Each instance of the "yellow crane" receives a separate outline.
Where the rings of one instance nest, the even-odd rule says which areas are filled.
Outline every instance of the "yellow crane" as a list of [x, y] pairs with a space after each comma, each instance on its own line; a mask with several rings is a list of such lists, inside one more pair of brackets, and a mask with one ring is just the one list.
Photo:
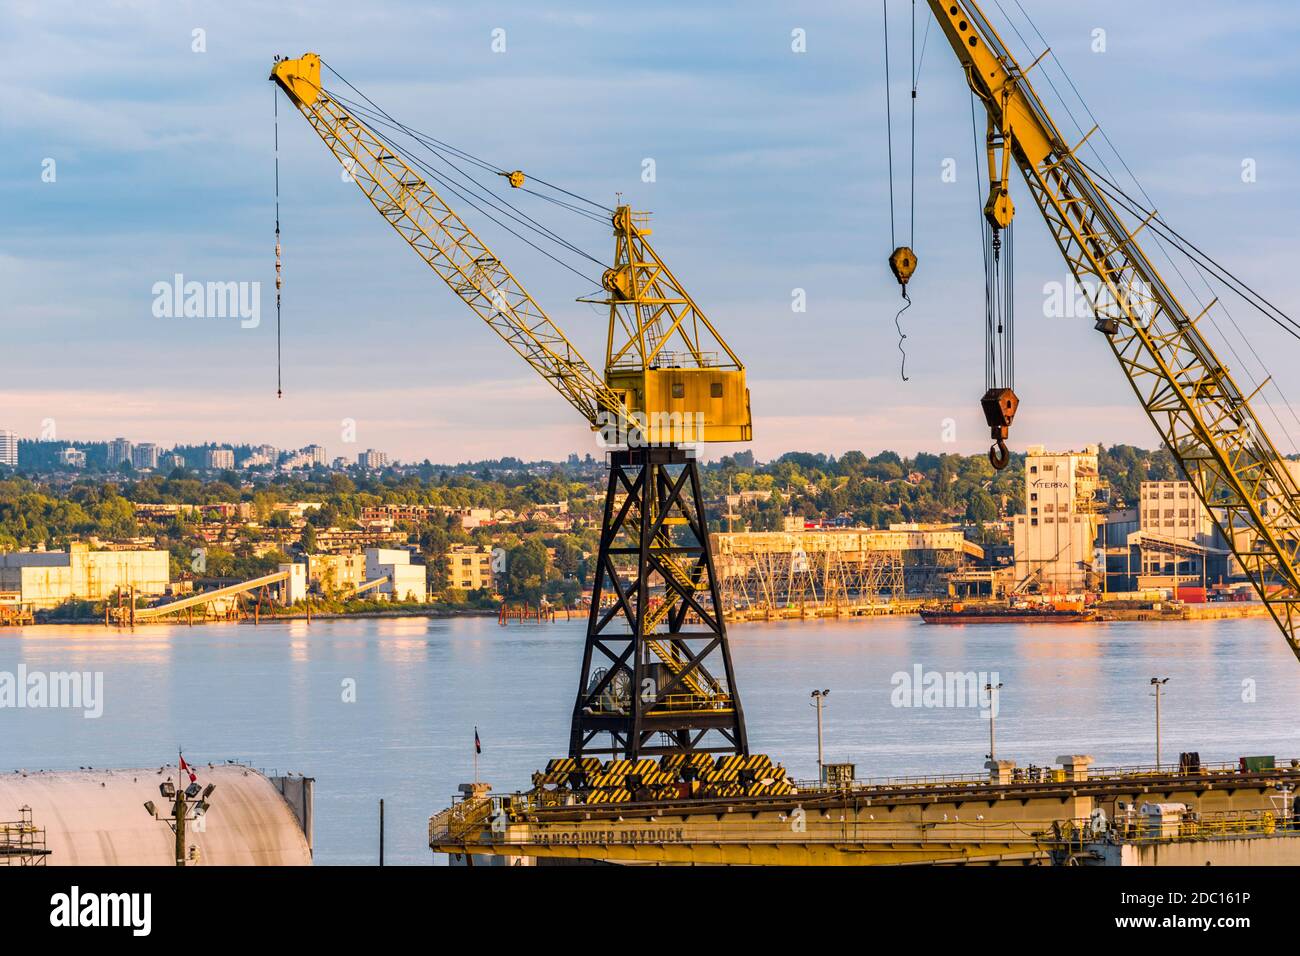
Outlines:
[[[605, 754], [635, 759], [646, 755], [697, 751], [748, 753], [748, 745], [715, 576], [693, 447], [702, 442], [748, 441], [753, 436], [744, 365], [649, 242], [648, 215], [621, 204], [608, 212], [615, 243], [613, 263], [601, 273], [602, 298], [590, 299], [609, 308], [605, 374], [599, 375], [513, 274], [419, 172], [419, 166], [364, 120], [358, 107], [322, 87], [320, 56], [309, 52], [298, 59], [276, 59], [270, 78], [282, 89], [383, 218], [461, 300], [570, 403], [613, 450], [583, 663], [571, 726], [570, 757]], [[530, 182], [521, 170], [496, 170], [514, 190]], [[369, 122], [410, 132], [386, 114], [368, 109]]]
[[[1195, 316], [1182, 305], [1138, 240], [1146, 228], [1167, 230], [1156, 212], [1145, 210], [1081, 158], [1080, 149], [1096, 128], [1076, 144], [1063, 137], [1029, 78], [1048, 52], [1023, 69], [975, 0], [927, 0], [987, 118], [988, 195], [983, 211], [995, 238], [1011, 226], [1016, 212], [1010, 193], [1010, 169], [1015, 164], [1075, 278], [1099, 289], [1090, 298], [1096, 322], [1145, 412], [1178, 462], [1298, 658], [1297, 605], [1300, 601], [1300, 490], [1250, 403], [1256, 395], [1244, 393], [1199, 328], [1210, 307]], [[1015, 400], [1013, 396], [985, 396], [985, 409], [997, 437], [1000, 398]], [[1120, 210], [1140, 220], [1130, 227]]]

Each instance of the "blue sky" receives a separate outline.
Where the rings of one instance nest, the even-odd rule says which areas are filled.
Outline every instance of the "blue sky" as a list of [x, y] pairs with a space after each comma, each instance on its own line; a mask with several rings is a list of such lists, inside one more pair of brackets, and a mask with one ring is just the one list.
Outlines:
[[[959, 71], [936, 27], [927, 44], [919, 82], [914, 307], [906, 316], [910, 382], [899, 381], [893, 322], [899, 301], [885, 262], [890, 249], [881, 17], [879, 3], [490, 3], [8, 2], [0, 3], [0, 181], [0, 288], [4, 288], [0, 424], [32, 438], [53, 418], [59, 438], [322, 443], [335, 455], [356, 452], [340, 440], [342, 418], [357, 420], [357, 442], [407, 459], [447, 461], [512, 454], [536, 458], [597, 450], [576, 416], [459, 302], [377, 216], [304, 122], [281, 101], [281, 171], [285, 274], [285, 399], [275, 400], [271, 57], [314, 50], [399, 119], [466, 150], [611, 204], [616, 192], [654, 214], [656, 246], [748, 365], [759, 457], [791, 450], [982, 450], [982, 288], [969, 102]], [[1164, 217], [1292, 314], [1299, 313], [1297, 216], [1300, 212], [1300, 8], [1291, 2], [1096, 2], [1085, 5], [1021, 0]], [[1018, 181], [1018, 380], [1022, 404], [1012, 444], [1156, 443], [1091, 321], [1041, 317], [1044, 284], [1065, 281], [1064, 267]], [[591, 287], [490, 226], [482, 234], [593, 362], [603, 354], [603, 315], [573, 300]], [[178, 273], [200, 281], [262, 282], [262, 325], [244, 330], [236, 320], [155, 318], [152, 286]], [[1299, 344], [1234, 302], [1231, 313], [1286, 395], [1300, 400]], [[899, 190], [905, 187], [909, 3], [890, 0]], [[561, 212], [545, 221], [600, 259], [613, 254], [607, 229]], [[1026, 54], [1010, 23], [1031, 37], [1014, 0], [985, 4], [1017, 53]], [[1264, 375], [1234, 330], [1232, 368], [1258, 380]], [[943, 419], [957, 420], [957, 443], [940, 443]], [[807, 290], [808, 312], [791, 313], [794, 288]], [[940, 181], [944, 159], [956, 159], [958, 182]], [[807, 53], [791, 52], [793, 29], [806, 31]], [[1258, 181], [1242, 183], [1244, 158], [1257, 161]], [[644, 158], [656, 160], [656, 182], [640, 181]], [[506, 53], [491, 51], [495, 28], [505, 29]], [[56, 160], [56, 181], [41, 181], [44, 159]], [[194, 29], [205, 30], [206, 52], [191, 51]], [[1092, 52], [1096, 28], [1106, 30], [1106, 52]]]

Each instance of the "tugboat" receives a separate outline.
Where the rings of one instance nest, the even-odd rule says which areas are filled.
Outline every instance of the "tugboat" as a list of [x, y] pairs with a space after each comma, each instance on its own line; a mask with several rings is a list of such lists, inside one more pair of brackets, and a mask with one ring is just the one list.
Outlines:
[[1095, 621], [1098, 617], [1096, 612], [1086, 608], [1082, 601], [1064, 601], [1054, 603], [980, 604], [970, 605], [955, 603], [921, 608], [919, 612], [924, 624], [992, 624], [1015, 623], [1082, 623]]

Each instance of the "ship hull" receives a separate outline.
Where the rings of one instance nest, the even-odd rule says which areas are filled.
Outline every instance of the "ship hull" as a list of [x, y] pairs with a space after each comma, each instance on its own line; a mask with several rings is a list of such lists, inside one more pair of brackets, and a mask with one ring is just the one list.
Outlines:
[[966, 611], [920, 610], [920, 616], [925, 624], [965, 625], [970, 624], [1040, 624], [1086, 623], [1095, 621], [1097, 617], [1094, 612], [1082, 611], [1031, 611], [1021, 612], [1000, 610], [983, 612]]

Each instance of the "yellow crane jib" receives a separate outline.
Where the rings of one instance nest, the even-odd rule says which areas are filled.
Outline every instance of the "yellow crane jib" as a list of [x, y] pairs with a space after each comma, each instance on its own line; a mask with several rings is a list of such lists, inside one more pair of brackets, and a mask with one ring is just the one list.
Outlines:
[[[608, 338], [604, 373], [597, 373], [504, 264], [419, 173], [418, 146], [408, 159], [321, 85], [321, 58], [309, 53], [296, 60], [277, 60], [271, 74], [376, 210], [447, 286], [614, 446], [607, 457], [610, 468], [582, 667], [572, 713], [570, 755], [626, 755], [698, 751], [748, 753], [748, 743], [712, 561], [698, 462], [687, 447], [704, 441], [749, 441], [753, 429], [744, 365], [648, 240], [648, 215], [621, 204], [609, 212], [616, 254], [601, 283], [604, 298], [580, 300], [608, 307]], [[518, 189], [527, 181], [522, 171], [496, 170]], [[662, 588], [664, 595], [657, 611], [648, 595]], [[638, 692], [613, 693], [619, 681]], [[653, 696], [643, 695], [647, 680], [657, 688]]]
[[1186, 475], [1296, 656], [1300, 658], [1300, 488], [1238, 383], [1142, 247], [1138, 236], [1146, 222], [1132, 229], [1120, 213], [1114, 191], [1107, 191], [1077, 153], [1090, 134], [1073, 147], [1064, 139], [1028, 76], [1049, 50], [1023, 70], [975, 0], [927, 0], [987, 117], [991, 190], [985, 213], [995, 230], [1008, 224], [1015, 212], [1009, 198], [1009, 169], [1013, 159], [1060, 252], [1080, 284], [1096, 284], [1101, 293], [1091, 298], [1096, 323], [1153, 426]]
[[[472, 309], [574, 406], [595, 429], [612, 437], [613, 443], [674, 444], [720, 441], [748, 441], [752, 436], [749, 396], [742, 364], [648, 242], [647, 216], [622, 205], [614, 211], [615, 263], [605, 274], [610, 335], [605, 373], [600, 375], [490, 249], [397, 150], [330, 96], [321, 84], [321, 59], [309, 52], [298, 59], [277, 59], [270, 76], [287, 94], [384, 218]], [[524, 186], [524, 172], [500, 172], [515, 189]]]

